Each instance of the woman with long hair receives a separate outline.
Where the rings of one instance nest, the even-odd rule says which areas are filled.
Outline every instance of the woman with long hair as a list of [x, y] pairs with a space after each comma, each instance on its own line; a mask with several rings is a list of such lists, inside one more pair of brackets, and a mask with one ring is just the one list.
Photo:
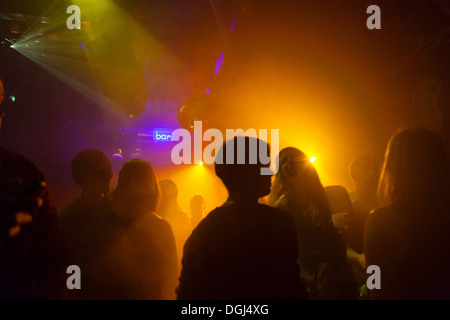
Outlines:
[[424, 128], [413, 128], [400, 132], [392, 137], [388, 145], [378, 187], [379, 198], [384, 206], [373, 211], [367, 220], [365, 239], [365, 251], [367, 264], [379, 266], [381, 273], [381, 289], [370, 290], [370, 297], [377, 299], [450, 299], [450, 285], [448, 273], [450, 269], [450, 241], [449, 232], [450, 226], [449, 193], [449, 164], [445, 149], [438, 136]]
[[174, 299], [178, 273], [177, 258], [174, 236], [170, 225], [160, 217], [155, 214], [159, 199], [159, 187], [151, 164], [143, 160], [134, 159], [125, 163], [119, 174], [118, 184], [111, 197], [112, 207], [116, 228], [116, 232], [109, 251], [105, 256], [110, 266], [105, 274], [108, 282], [105, 288], [106, 299], [148, 299], [152, 300], [167, 299]]
[[301, 268], [301, 277], [308, 288], [310, 299], [350, 299], [358, 297], [358, 292], [353, 274], [347, 262], [345, 243], [332, 223], [330, 206], [326, 192], [313, 165], [305, 154], [296, 148], [288, 147], [279, 152], [279, 170], [275, 176], [268, 203], [290, 213], [296, 223], [299, 249], [298, 261]]

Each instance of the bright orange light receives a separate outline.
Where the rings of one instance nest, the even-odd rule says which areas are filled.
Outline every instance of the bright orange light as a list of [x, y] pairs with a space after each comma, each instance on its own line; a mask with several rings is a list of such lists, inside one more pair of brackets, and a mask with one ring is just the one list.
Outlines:
[[314, 156], [313, 156], [310, 158], [310, 162], [313, 163], [317, 162], [316, 161], [316, 157]]
[[189, 213], [190, 211], [190, 200], [193, 196], [198, 194], [203, 196], [206, 201], [206, 210], [208, 212], [221, 205], [228, 199], [228, 192], [220, 179], [216, 175], [213, 168], [204, 164], [201, 167], [199, 162], [198, 164], [192, 165], [177, 166], [172, 170], [158, 175], [158, 180], [167, 179], [172, 179], [176, 184], [178, 188], [178, 202], [184, 212]]

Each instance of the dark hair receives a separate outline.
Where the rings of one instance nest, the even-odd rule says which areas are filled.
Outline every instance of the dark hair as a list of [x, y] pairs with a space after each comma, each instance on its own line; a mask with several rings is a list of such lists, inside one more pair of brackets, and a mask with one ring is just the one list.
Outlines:
[[405, 205], [411, 209], [425, 206], [432, 201], [448, 197], [449, 179], [449, 164], [444, 145], [436, 134], [424, 128], [412, 128], [400, 132], [392, 137], [388, 145], [378, 187], [378, 193], [381, 200], [386, 204], [396, 204]]
[[376, 158], [368, 154], [364, 154], [359, 156], [351, 162], [349, 169], [350, 176], [353, 183], [356, 187], [359, 187], [365, 183], [375, 171], [375, 166]]
[[146, 161], [138, 159], [134, 159], [126, 162], [122, 168], [119, 174], [118, 184], [112, 195], [113, 199], [116, 204], [127, 206], [132, 210], [143, 211], [156, 211], [160, 194], [158, 183], [153, 169], [150, 163]]
[[279, 169], [272, 186], [273, 193], [270, 197], [270, 203], [272, 204], [282, 195], [286, 192], [289, 191], [286, 182], [287, 176], [298, 175], [298, 180], [292, 182], [303, 186], [302, 190], [305, 195], [319, 211], [321, 219], [329, 220], [331, 213], [328, 197], [325, 189], [322, 184], [315, 168], [305, 153], [293, 147], [288, 147], [281, 150], [279, 154]]
[[72, 175], [76, 183], [83, 188], [85, 187], [87, 182], [93, 177], [98, 177], [98, 175], [102, 175], [103, 178], [107, 179], [111, 179], [113, 175], [112, 168], [111, 164], [107, 157], [102, 151], [95, 149], [87, 149], [78, 153], [72, 161], [71, 166]]
[[[268, 157], [270, 153], [270, 146], [264, 141], [257, 138], [245, 136], [246, 137], [235, 137], [232, 139], [225, 141], [218, 153], [217, 153], [215, 161], [215, 170], [216, 174], [222, 181], [229, 191], [243, 186], [253, 184], [253, 180], [261, 175], [261, 168], [270, 166], [266, 164], [261, 163], [259, 155], [263, 151]], [[227, 163], [227, 155], [230, 150], [233, 150], [233, 163]], [[245, 153], [243, 159], [245, 163], [238, 163], [238, 154], [244, 151]], [[238, 147], [243, 143], [244, 148], [242, 150]], [[253, 150], [254, 154], [250, 154]]]

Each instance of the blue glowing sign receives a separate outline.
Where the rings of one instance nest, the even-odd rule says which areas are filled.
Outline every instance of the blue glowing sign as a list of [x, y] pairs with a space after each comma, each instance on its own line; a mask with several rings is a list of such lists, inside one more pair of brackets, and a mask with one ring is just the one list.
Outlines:
[[171, 141], [172, 130], [153, 130], [153, 140], [156, 141]]

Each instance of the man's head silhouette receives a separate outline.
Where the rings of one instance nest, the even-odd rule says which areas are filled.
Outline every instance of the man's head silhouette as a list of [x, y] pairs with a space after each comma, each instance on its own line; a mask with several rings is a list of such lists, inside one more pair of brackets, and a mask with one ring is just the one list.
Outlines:
[[71, 167], [73, 177], [76, 183], [85, 191], [96, 194], [109, 193], [111, 180], [113, 176], [111, 164], [106, 155], [102, 151], [95, 149], [87, 149], [78, 153], [74, 159], [72, 160]]
[[[237, 202], [256, 202], [258, 198], [265, 196], [270, 192], [271, 182], [271, 175], [261, 175], [261, 167], [269, 167], [269, 164], [262, 164], [259, 156], [263, 151], [266, 155], [270, 155], [270, 148], [267, 143], [259, 139], [251, 137], [236, 137], [225, 142], [217, 154], [215, 164], [215, 171], [217, 176], [221, 179], [228, 191], [230, 200]], [[242, 139], [244, 144], [241, 143]]]

